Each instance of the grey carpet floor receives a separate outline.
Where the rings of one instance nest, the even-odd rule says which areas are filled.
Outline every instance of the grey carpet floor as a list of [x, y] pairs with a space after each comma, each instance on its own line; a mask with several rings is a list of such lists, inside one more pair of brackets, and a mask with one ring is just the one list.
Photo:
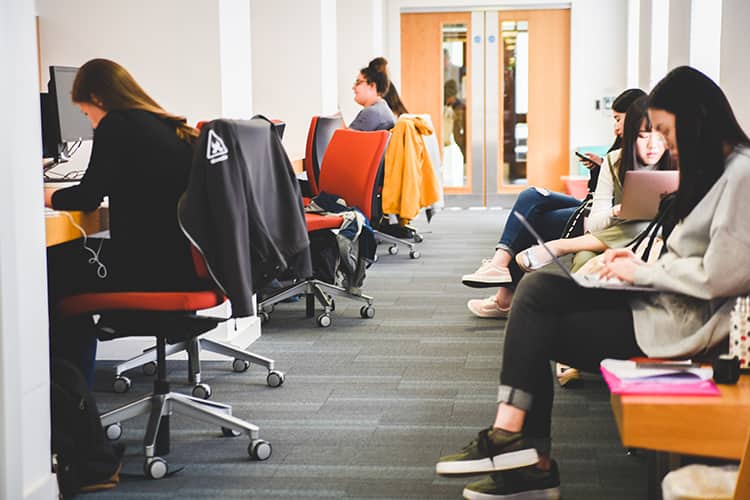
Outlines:
[[[117, 488], [94, 496], [122, 499], [144, 498], [373, 499], [427, 499], [460, 498], [466, 479], [445, 479], [434, 475], [434, 465], [439, 455], [457, 451], [493, 420], [505, 321], [474, 318], [465, 307], [467, 299], [490, 295], [492, 291], [462, 287], [459, 279], [491, 254], [508, 210], [454, 210], [440, 212], [429, 226], [423, 218], [415, 222], [426, 239], [420, 246], [422, 259], [412, 261], [404, 249], [396, 256], [388, 255], [386, 246], [379, 247], [380, 260], [369, 270], [364, 291], [375, 297], [376, 317], [365, 321], [359, 317], [359, 304], [339, 298], [331, 327], [323, 330], [304, 317], [304, 302], [278, 305], [260, 338], [249, 349], [272, 358], [288, 378], [281, 388], [266, 387], [264, 369], [255, 366], [245, 373], [232, 373], [230, 362], [204, 362], [203, 378], [213, 386], [213, 400], [232, 404], [234, 415], [260, 425], [261, 437], [272, 443], [273, 455], [266, 462], [254, 462], [247, 457], [247, 438], [221, 438], [219, 430], [182, 416], [172, 417], [172, 452], [166, 457], [171, 468], [184, 467], [183, 471], [156, 482], [142, 476], [142, 450], [140, 444], [145, 418], [126, 422], [122, 440], [127, 446], [123, 480]], [[586, 377], [583, 388], [556, 391], [553, 427], [553, 454], [560, 466], [563, 497], [568, 500], [646, 499], [646, 461], [643, 456], [626, 454], [620, 444], [605, 385], [598, 377]], [[96, 396], [102, 410], [112, 408], [150, 390], [150, 378], [134, 370], [134, 387], [130, 394], [111, 393], [112, 364], [102, 363], [97, 367]], [[184, 361], [168, 362], [174, 390], [190, 392], [184, 381]]]

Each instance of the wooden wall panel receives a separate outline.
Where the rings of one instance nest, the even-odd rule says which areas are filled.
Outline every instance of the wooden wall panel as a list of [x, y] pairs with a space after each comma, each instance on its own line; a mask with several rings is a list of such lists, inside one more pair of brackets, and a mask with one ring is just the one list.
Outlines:
[[[500, 22], [506, 20], [529, 21], [529, 107], [527, 119], [529, 126], [527, 165], [528, 185], [540, 186], [557, 191], [564, 191], [561, 177], [569, 173], [568, 149], [569, 141], [569, 93], [570, 71], [570, 12], [567, 8], [558, 10], [500, 11]], [[501, 146], [498, 161], [502, 166], [502, 119], [499, 142]], [[507, 186], [498, 186], [501, 191], [515, 190]], [[502, 103], [502, 87], [499, 91], [499, 102]], [[498, 113], [503, 117], [501, 108]]]
[[[405, 105], [411, 113], [430, 113], [442, 152], [443, 106], [443, 77], [442, 25], [461, 23], [466, 25], [468, 34], [471, 34], [471, 14], [467, 12], [441, 12], [439, 13], [415, 13], [401, 14], [401, 79], [402, 85], [401, 94]], [[464, 92], [467, 101], [466, 144], [471, 145], [471, 131], [468, 105], [471, 101], [470, 86], [468, 79]], [[446, 193], [470, 192], [471, 180], [471, 167], [468, 171], [467, 188], [445, 188]], [[467, 75], [471, 74], [471, 44], [467, 42]], [[471, 166], [471, 147], [467, 147], [465, 162]]]

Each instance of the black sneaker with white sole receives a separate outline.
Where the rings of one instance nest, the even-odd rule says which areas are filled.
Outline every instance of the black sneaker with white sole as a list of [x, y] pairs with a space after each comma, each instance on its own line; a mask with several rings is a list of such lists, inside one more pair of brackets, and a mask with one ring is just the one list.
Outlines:
[[480, 431], [477, 437], [459, 453], [441, 457], [436, 466], [436, 473], [442, 475], [467, 475], [487, 473], [529, 466], [537, 463], [539, 459], [536, 449], [525, 441], [521, 433], [513, 433], [498, 429], [489, 428]]
[[463, 491], [464, 498], [470, 500], [558, 500], [560, 496], [560, 480], [557, 465], [553, 460], [549, 471], [545, 471], [533, 466], [495, 473], [481, 480], [468, 484]]

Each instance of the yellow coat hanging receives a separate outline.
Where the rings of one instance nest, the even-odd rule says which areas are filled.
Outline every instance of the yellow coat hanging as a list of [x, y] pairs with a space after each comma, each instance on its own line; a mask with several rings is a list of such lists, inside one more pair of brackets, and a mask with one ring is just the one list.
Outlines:
[[435, 204], [439, 199], [439, 184], [434, 172], [433, 166], [421, 135], [429, 135], [434, 132], [425, 121], [418, 117], [400, 117], [392, 131], [385, 157], [385, 169], [382, 193], [382, 208], [384, 214], [396, 214], [403, 226], [418, 215], [420, 209]]

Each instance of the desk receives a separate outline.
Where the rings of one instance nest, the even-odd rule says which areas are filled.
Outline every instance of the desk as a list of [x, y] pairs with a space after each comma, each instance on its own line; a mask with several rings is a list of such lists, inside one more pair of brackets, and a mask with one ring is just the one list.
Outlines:
[[[72, 224], [70, 219], [65, 213], [57, 211], [48, 211], [45, 215], [46, 237], [46, 245], [47, 247], [71, 241], [82, 237], [80, 231]], [[75, 222], [82, 227], [89, 236], [99, 232], [109, 229], [109, 211], [108, 207], [100, 207], [90, 212], [71, 211], [66, 213], [70, 214]]]
[[671, 453], [704, 456], [738, 460], [742, 457], [745, 441], [750, 425], [750, 375], [743, 375], [738, 384], [733, 386], [719, 385], [721, 397], [681, 397], [618, 395], [611, 395], [611, 402], [623, 446], [634, 448], [642, 448]]
[[641, 448], [655, 451], [649, 458], [649, 499], [661, 498], [661, 480], [668, 471], [680, 465], [677, 455], [693, 455], [735, 460], [743, 459], [750, 421], [750, 375], [742, 375], [737, 385], [718, 385], [721, 395], [717, 397], [611, 395], [611, 404], [623, 446], [630, 448]]

